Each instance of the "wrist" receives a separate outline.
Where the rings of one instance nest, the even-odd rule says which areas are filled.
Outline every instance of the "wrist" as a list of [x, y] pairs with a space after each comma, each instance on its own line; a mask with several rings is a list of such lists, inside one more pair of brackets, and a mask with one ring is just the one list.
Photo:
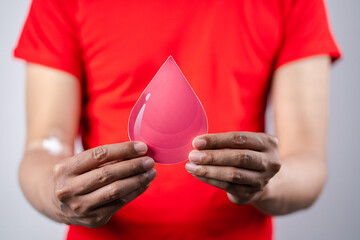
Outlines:
[[272, 190], [272, 184], [273, 186], [271, 179], [268, 184], [264, 187], [262, 191], [260, 192], [254, 197], [252, 202], [250, 203], [253, 204], [255, 206], [261, 205], [261, 203], [266, 202], [272, 199], [272, 193], [271, 188]]
[[263, 190], [255, 200], [251, 204], [260, 211], [268, 215], [282, 215], [285, 209], [284, 201], [284, 197], [282, 193], [283, 187], [283, 182], [287, 180], [285, 174], [287, 167], [284, 161], [280, 170], [274, 177], [270, 179], [268, 183], [263, 189]]

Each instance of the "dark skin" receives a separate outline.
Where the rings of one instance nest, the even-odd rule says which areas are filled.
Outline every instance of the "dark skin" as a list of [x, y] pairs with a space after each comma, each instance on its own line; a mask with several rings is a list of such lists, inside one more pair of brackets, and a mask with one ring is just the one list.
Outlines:
[[[271, 93], [274, 110], [274, 120], [277, 139], [264, 133], [239, 132], [208, 134], [196, 137], [193, 143], [195, 149], [190, 154], [186, 167], [189, 172], [202, 181], [226, 191], [230, 201], [236, 204], [250, 203], [265, 214], [272, 215], [286, 214], [309, 207], [318, 197], [326, 181], [326, 136], [329, 60], [328, 56], [318, 56], [299, 61], [283, 66], [274, 73]], [[145, 191], [156, 174], [154, 160], [144, 156], [147, 149], [146, 145], [138, 142], [126, 142], [102, 146], [74, 155], [73, 150], [74, 141], [77, 135], [81, 112], [81, 88], [80, 81], [70, 74], [43, 66], [31, 64], [27, 67], [27, 135], [26, 146], [23, 159], [19, 169], [19, 179], [24, 194], [28, 200], [37, 210], [55, 221], [89, 227], [98, 227], [106, 224], [113, 214]], [[58, 138], [64, 147], [62, 152], [58, 155], [51, 154], [42, 147], [42, 141], [50, 136]], [[135, 147], [136, 143], [142, 145], [143, 149]]]
[[227, 132], [229, 133], [209, 134], [197, 137], [193, 142], [194, 149], [189, 155], [189, 161], [186, 165], [186, 170], [198, 179], [215, 187], [225, 190], [228, 194], [229, 199], [233, 202], [240, 205], [255, 201], [259, 199], [270, 179], [280, 170], [281, 164], [278, 154], [278, 140], [273, 136], [263, 133], [237, 132]]
[[[24, 194], [30, 203], [40, 212], [55, 221], [67, 224], [79, 225], [94, 228], [106, 224], [113, 214], [145, 191], [156, 175], [155, 162], [150, 157], [144, 156], [147, 151], [146, 144], [139, 142], [125, 142], [99, 146], [74, 155], [73, 149], [75, 136], [77, 135], [81, 104], [81, 87], [78, 81], [72, 76], [57, 70], [38, 65], [29, 65], [27, 69], [27, 140], [23, 159], [19, 168], [19, 181]], [[59, 154], [52, 154], [43, 148], [42, 141], [50, 136], [57, 138], [63, 147]]]
[[[57, 219], [67, 224], [80, 225], [91, 227], [97, 227], [106, 223], [115, 212], [144, 192], [155, 177], [157, 172], [153, 169], [155, 164], [153, 159], [143, 156], [147, 150], [146, 144], [138, 142], [127, 142], [118, 144], [106, 145], [88, 150], [71, 157], [65, 158], [53, 167], [54, 187], [54, 197], [52, 201], [55, 207], [54, 211]], [[238, 132], [228, 132], [230, 133], [210, 134], [201, 136], [195, 139], [193, 144], [196, 149], [190, 153], [186, 168], [193, 176], [202, 181], [226, 191], [231, 201], [237, 204], [245, 204], [257, 200], [261, 195], [264, 188], [272, 177], [279, 171], [281, 164], [277, 152], [277, 139], [270, 135], [262, 133]]]
[[141, 143], [127, 142], [118, 144], [106, 145], [85, 151], [72, 157], [66, 158], [54, 166], [53, 170], [54, 182], [54, 193], [53, 203], [56, 208], [55, 212], [58, 219], [66, 224], [81, 225], [89, 227], [97, 227], [106, 223], [115, 212], [144, 192], [148, 187], [156, 175], [156, 170], [153, 168], [155, 164], [154, 160], [149, 157], [143, 157], [147, 150], [146, 144]]

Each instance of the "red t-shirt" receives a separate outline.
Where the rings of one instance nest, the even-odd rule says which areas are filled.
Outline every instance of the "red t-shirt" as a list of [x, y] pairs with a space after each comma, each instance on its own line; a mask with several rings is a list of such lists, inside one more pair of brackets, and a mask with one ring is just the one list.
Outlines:
[[[127, 122], [132, 107], [144, 89], [168, 56], [172, 55], [201, 101], [208, 116], [209, 132], [244, 131], [264, 132], [264, 113], [271, 76], [277, 68], [293, 60], [320, 54], [328, 54], [334, 59], [339, 57], [339, 51], [330, 32], [323, 0], [238, 0], [218, 1], [200, 0], [196, 1], [134, 0], [34, 0], [15, 53], [16, 57], [65, 71], [74, 75], [82, 82], [84, 90], [82, 137], [85, 149], [100, 145], [128, 141]], [[189, 239], [272, 239], [272, 218], [264, 215], [250, 205], [239, 206], [230, 202], [224, 191], [201, 182], [185, 171], [183, 163], [169, 166], [156, 165], [158, 175], [148, 190], [116, 213], [107, 225], [94, 229], [70, 225], [68, 239]]]

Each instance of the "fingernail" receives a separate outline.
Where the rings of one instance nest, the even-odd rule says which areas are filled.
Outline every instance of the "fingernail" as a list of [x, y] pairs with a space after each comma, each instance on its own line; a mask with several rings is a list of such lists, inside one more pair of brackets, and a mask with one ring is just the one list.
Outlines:
[[141, 154], [145, 154], [147, 151], [147, 146], [146, 144], [141, 142], [138, 142], [134, 144], [134, 147], [135, 151]]
[[190, 173], [194, 173], [198, 167], [198, 166], [192, 163], [188, 163], [190, 162], [186, 163], [185, 167], [188, 172]]
[[146, 178], [150, 181], [151, 181], [156, 177], [157, 173], [155, 169], [151, 169], [151, 170], [147, 172], [144, 174]]
[[155, 165], [155, 163], [153, 159], [149, 158], [147, 158], [143, 163], [144, 168], [145, 170], [149, 170], [153, 168]]
[[194, 139], [193, 143], [193, 147], [199, 149], [205, 148], [206, 144], [206, 140], [204, 139]]
[[195, 150], [193, 151], [191, 151], [189, 155], [189, 160], [192, 162], [196, 163], [200, 163], [203, 157], [207, 156], [206, 155], [205, 153]]

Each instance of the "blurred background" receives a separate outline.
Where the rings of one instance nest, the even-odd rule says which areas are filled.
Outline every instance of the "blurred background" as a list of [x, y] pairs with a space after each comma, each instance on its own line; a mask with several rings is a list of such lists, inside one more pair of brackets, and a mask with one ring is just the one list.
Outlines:
[[[336, 63], [332, 69], [331, 82], [331, 106], [328, 151], [329, 178], [326, 186], [319, 200], [310, 209], [286, 216], [275, 218], [275, 239], [280, 240], [327, 239], [360, 239], [360, 187], [356, 184], [360, 183], [360, 159], [359, 155], [360, 145], [360, 19], [360, 0], [327, 0], [329, 16], [334, 34], [344, 54], [343, 59]], [[65, 229], [63, 225], [52, 222], [38, 213], [27, 203], [20, 190], [17, 179], [17, 169], [22, 156], [25, 136], [25, 79], [24, 64], [12, 58], [12, 50], [16, 42], [30, 4], [30, 0], [0, 0], [0, 195], [0, 239], [10, 240], [15, 239], [59, 240], [64, 238]], [[272, 132], [271, 109], [268, 115], [268, 130]]]

